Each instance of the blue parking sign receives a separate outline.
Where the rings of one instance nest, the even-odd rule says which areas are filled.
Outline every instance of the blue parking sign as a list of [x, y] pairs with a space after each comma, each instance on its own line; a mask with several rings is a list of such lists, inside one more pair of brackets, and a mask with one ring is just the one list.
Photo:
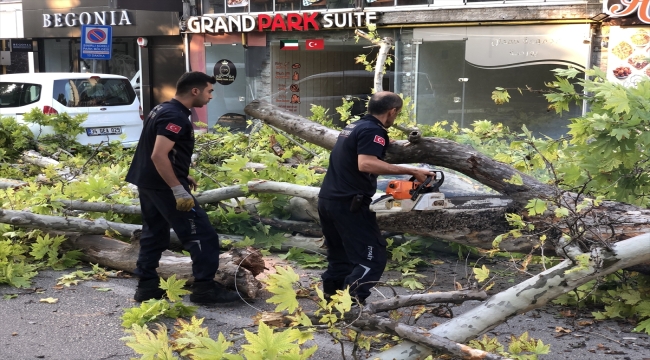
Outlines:
[[81, 41], [80, 58], [85, 59], [110, 60], [112, 53], [112, 26], [96, 25], [82, 25], [81, 34]]

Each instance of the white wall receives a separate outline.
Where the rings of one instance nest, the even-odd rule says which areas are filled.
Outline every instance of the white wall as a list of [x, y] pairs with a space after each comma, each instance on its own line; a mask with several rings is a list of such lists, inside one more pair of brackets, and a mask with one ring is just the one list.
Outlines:
[[11, 2], [2, 1], [4, 2], [0, 2], [0, 39], [24, 38], [23, 16], [22, 11], [22, 5], [21, 1]]

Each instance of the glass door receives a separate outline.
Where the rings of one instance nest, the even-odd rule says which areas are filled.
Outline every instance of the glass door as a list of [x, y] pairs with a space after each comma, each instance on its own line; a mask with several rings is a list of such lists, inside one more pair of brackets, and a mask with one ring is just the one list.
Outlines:
[[465, 88], [470, 79], [465, 77], [465, 40], [461, 41], [443, 41], [425, 42], [417, 46], [416, 107], [417, 122], [423, 124], [432, 124], [446, 120], [450, 123], [457, 122], [461, 127], [466, 126], [465, 121], [466, 110], [465, 105]]
[[231, 44], [214, 44], [210, 47], [206, 47], [206, 70], [209, 75], [214, 75], [218, 82], [214, 86], [213, 98], [208, 104], [208, 129], [211, 129], [216, 124], [231, 128], [231, 130], [243, 130], [246, 126], [246, 116], [244, 112], [244, 108], [247, 103], [247, 97], [246, 92], [247, 82], [245, 64], [245, 50], [242, 44], [236, 43]]

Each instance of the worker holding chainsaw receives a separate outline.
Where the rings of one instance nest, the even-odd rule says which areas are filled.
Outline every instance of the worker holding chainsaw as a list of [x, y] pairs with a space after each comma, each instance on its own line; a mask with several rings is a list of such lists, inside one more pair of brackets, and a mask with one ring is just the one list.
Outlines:
[[377, 175], [395, 175], [406, 174], [414, 176], [419, 182], [424, 182], [428, 176], [435, 176], [430, 170], [396, 166], [383, 161], [389, 141], [387, 130], [393, 124], [403, 105], [402, 99], [394, 93], [383, 91], [373, 94], [368, 103], [368, 113], [359, 120], [346, 126], [341, 132], [331, 153], [329, 166], [319, 195], [318, 210], [327, 249], [328, 269], [322, 274], [323, 288], [326, 298], [349, 286], [351, 293], [362, 305], [370, 294], [370, 290], [379, 280], [385, 268], [387, 260], [387, 242], [381, 235], [376, 219], [376, 214], [369, 209], [372, 196], [376, 193]]

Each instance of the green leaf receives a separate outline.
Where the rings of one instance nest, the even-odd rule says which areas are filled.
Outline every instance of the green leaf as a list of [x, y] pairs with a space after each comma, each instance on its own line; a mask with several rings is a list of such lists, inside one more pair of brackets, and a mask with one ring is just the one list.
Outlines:
[[635, 328], [632, 330], [635, 332], [645, 332], [646, 334], [650, 334], [650, 319], [646, 319], [646, 320], [639, 322]]
[[193, 334], [188, 335], [189, 340], [191, 340], [195, 347], [191, 349], [187, 350], [182, 353], [183, 356], [188, 356], [192, 359], [211, 360], [220, 360], [225, 359], [232, 360], [243, 359], [243, 357], [239, 355], [229, 354], [225, 351], [233, 344], [227, 341], [222, 333], [220, 332], [216, 341], [208, 337], [201, 336], [197, 336]]
[[190, 293], [190, 291], [184, 289], [185, 284], [187, 280], [180, 279], [182, 280], [176, 280], [176, 276], [175, 274], [171, 276], [166, 280], [160, 278], [160, 288], [166, 291], [167, 296], [169, 300], [173, 302], [180, 301], [182, 296]]
[[528, 213], [529, 216], [542, 215], [547, 209], [547, 205], [545, 201], [538, 199], [531, 199], [525, 207], [529, 210]]
[[481, 268], [473, 268], [473, 270], [475, 277], [479, 283], [481, 283], [485, 281], [489, 278], [490, 274], [490, 270], [484, 265], [483, 264]]
[[556, 218], [561, 218], [565, 217], [569, 215], [569, 210], [566, 208], [562, 207], [558, 207], [554, 210]]
[[423, 284], [415, 278], [413, 277], [408, 277], [403, 279], [402, 278], [401, 285], [404, 287], [406, 287], [412, 290], [418, 290], [418, 289], [422, 290], [425, 288]]
[[277, 304], [275, 311], [277, 312], [287, 310], [292, 314], [299, 305], [296, 297], [296, 293], [293, 287], [294, 283], [298, 282], [299, 277], [291, 267], [286, 267], [276, 266], [275, 268], [277, 272], [276, 274], [271, 274], [267, 279], [262, 281], [267, 285], [267, 290], [275, 295], [268, 299], [267, 302]]
[[249, 344], [241, 346], [246, 351], [260, 355], [264, 359], [275, 359], [279, 355], [289, 352], [290, 350], [299, 348], [298, 344], [291, 342], [300, 337], [299, 330], [295, 329], [289, 329], [282, 332], [278, 332], [274, 334], [272, 329], [263, 322], [260, 322], [257, 335], [244, 329], [245, 336], [249, 343]]
[[504, 182], [519, 186], [523, 185], [523, 180], [519, 174], [518, 173], [514, 173], [510, 179], [504, 179]]
[[640, 292], [635, 290], [630, 290], [626, 292], [621, 292], [619, 295], [625, 302], [628, 305], [634, 305], [638, 304], [642, 300]]
[[616, 128], [618, 129], [613, 129], [610, 131], [610, 135], [615, 137], [619, 141], [625, 138], [629, 138], [630, 134], [630, 130], [629, 129], [621, 128]]
[[152, 360], [156, 359], [165, 360], [179, 359], [173, 355], [173, 351], [171, 348], [165, 325], [158, 324], [158, 330], [154, 333], [148, 330], [146, 326], [141, 327], [137, 325], [133, 325], [131, 329], [132, 336], [123, 337], [121, 340], [126, 342], [126, 345], [134, 350], [138, 354], [142, 355], [142, 359]]

